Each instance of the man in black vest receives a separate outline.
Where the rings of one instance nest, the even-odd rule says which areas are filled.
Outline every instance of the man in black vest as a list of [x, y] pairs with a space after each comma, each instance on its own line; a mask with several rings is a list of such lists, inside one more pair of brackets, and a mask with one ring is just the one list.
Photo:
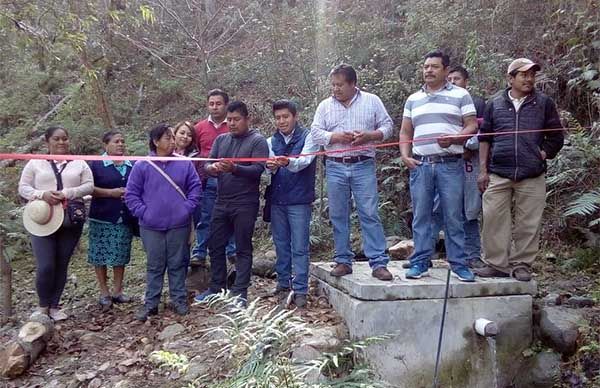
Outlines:
[[272, 173], [271, 184], [268, 189], [271, 208], [272, 233], [277, 255], [276, 270], [278, 283], [275, 291], [281, 302], [293, 291], [293, 302], [298, 307], [305, 307], [307, 302], [310, 241], [309, 243], [312, 203], [315, 198], [315, 180], [316, 162], [314, 156], [290, 157], [290, 156], [310, 153], [318, 151], [318, 146], [314, 144], [309, 131], [297, 122], [297, 108], [294, 102], [282, 100], [273, 103], [273, 113], [277, 128], [276, 133], [267, 140], [269, 147], [271, 160], [267, 161], [266, 166]]

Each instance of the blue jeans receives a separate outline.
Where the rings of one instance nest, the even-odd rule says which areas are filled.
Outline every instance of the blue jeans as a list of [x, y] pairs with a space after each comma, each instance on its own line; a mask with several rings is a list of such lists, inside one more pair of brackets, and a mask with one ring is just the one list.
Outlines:
[[453, 265], [465, 265], [466, 257], [464, 250], [463, 207], [463, 181], [464, 177], [463, 166], [463, 161], [460, 159], [443, 163], [431, 163], [425, 162], [410, 171], [410, 189], [413, 208], [413, 238], [415, 246], [415, 251], [410, 260], [412, 265], [419, 264], [425, 264], [431, 257], [434, 247], [432, 237], [434, 198], [437, 191], [439, 195], [444, 227], [446, 251], [449, 263]]
[[[201, 259], [205, 259], [207, 255], [207, 249], [209, 233], [210, 223], [217, 193], [217, 178], [211, 177], [207, 179], [203, 189], [203, 194], [200, 205], [196, 209], [194, 216], [194, 221], [196, 225], [196, 241], [192, 251], [192, 257], [197, 257]], [[236, 250], [234, 236], [232, 235], [229, 239], [226, 249], [226, 253], [227, 257], [235, 255]]]
[[350, 232], [351, 226], [350, 217], [352, 209], [351, 202], [352, 196], [356, 205], [361, 229], [362, 241], [365, 254], [369, 261], [370, 266], [374, 270], [380, 267], [386, 267], [390, 257], [385, 253], [386, 245], [385, 235], [378, 212], [378, 196], [375, 160], [371, 159], [349, 164], [340, 163], [327, 159], [326, 164], [326, 174], [328, 197], [329, 214], [333, 227], [333, 232], [335, 251], [334, 262], [343, 264], [352, 265], [354, 254], [351, 249], [350, 238]]
[[296, 294], [308, 294], [309, 253], [310, 247], [310, 225], [312, 209], [312, 205], [308, 204], [302, 204], [300, 205], [272, 205], [271, 210], [271, 220], [272, 234], [277, 256], [275, 267], [277, 275], [278, 287], [283, 288], [292, 288]]
[[163, 285], [165, 271], [168, 275], [168, 279], [170, 299], [173, 304], [182, 305], [187, 304], [187, 294], [185, 283], [187, 268], [187, 257], [189, 254], [189, 246], [188, 242], [190, 231], [190, 226], [185, 227], [160, 231], [140, 227], [140, 233], [147, 258], [146, 291], [145, 296], [145, 304], [147, 308], [151, 309], [159, 306]]

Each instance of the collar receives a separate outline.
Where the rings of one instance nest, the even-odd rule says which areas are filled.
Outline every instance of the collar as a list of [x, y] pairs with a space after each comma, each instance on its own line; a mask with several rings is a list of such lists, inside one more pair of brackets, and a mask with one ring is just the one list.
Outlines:
[[454, 86], [453, 84], [447, 81], [446, 82], [443, 86], [443, 87], [437, 90], [432, 92], [427, 90], [427, 85], [425, 84], [424, 83], [421, 87], [421, 91], [422, 91], [427, 94], [434, 94], [441, 91], [445, 89], [447, 90], [451, 90]]
[[290, 134], [286, 135], [282, 133], [282, 132], [278, 130], [277, 132], [286, 140], [286, 142], [293, 138], [293, 137], [296, 132], [297, 127], [298, 129], [298, 125], [297, 122], [294, 128], [291, 132]]
[[217, 128], [218, 128], [224, 124], [225, 122], [226, 124], [226, 117], [222, 122], [218, 123], [214, 121], [211, 115], [209, 115], [207, 120], [211, 123]]
[[520, 98], [516, 98], [512, 96], [511, 91], [511, 89], [509, 89], [507, 94], [508, 94], [509, 99], [514, 102], [519, 102], [517, 103], [523, 102], [526, 98], [530, 96], [531, 94], [526, 95]]
[[[113, 160], [103, 160], [103, 163], [104, 167], [107, 167], [115, 164]], [[122, 163], [125, 165], [132, 167], [132, 165], [130, 161], [128, 160], [126, 160]], [[105, 152], [101, 155], [103, 156], [107, 156], [109, 155]]]

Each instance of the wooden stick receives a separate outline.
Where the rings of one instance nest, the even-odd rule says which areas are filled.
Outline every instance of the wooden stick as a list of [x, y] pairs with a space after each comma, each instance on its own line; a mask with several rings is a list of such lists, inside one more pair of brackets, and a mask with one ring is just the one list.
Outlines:
[[3, 247], [3, 239], [0, 235], [0, 270], [1, 288], [2, 296], [1, 301], [3, 314], [2, 317], [2, 324], [5, 324], [13, 314], [12, 303], [12, 269], [8, 258], [4, 256]]

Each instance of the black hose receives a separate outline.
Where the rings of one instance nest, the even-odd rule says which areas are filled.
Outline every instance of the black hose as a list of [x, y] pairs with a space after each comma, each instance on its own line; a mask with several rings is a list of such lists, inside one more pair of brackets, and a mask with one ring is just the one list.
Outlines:
[[439, 335], [437, 350], [435, 367], [434, 374], [433, 388], [437, 388], [438, 386], [439, 360], [440, 361], [443, 332], [445, 321], [449, 289], [451, 270], [452, 269], [448, 268], [447, 275], [443, 308], [442, 317]]

